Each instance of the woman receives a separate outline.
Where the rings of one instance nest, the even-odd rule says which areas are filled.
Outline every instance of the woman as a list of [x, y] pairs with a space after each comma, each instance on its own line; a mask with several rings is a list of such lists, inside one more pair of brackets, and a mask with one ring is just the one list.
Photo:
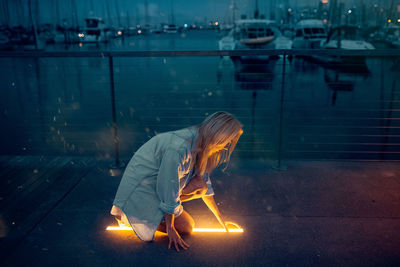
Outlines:
[[224, 162], [228, 163], [232, 152], [239, 138], [243, 132], [241, 124], [230, 114], [226, 112], [216, 112], [208, 117], [199, 125], [175, 131], [163, 133], [155, 136], [139, 148], [128, 164], [122, 178], [110, 213], [115, 216], [120, 225], [130, 225], [138, 237], [144, 241], [152, 241], [156, 230], [167, 232], [169, 239], [169, 249], [173, 244], [179, 252], [179, 245], [186, 250], [189, 246], [179, 235], [191, 233], [194, 226], [194, 220], [182, 207], [181, 202], [201, 198], [216, 217], [220, 224], [227, 229], [226, 222], [222, 216], [214, 200], [214, 194], [209, 175], [217, 166]]

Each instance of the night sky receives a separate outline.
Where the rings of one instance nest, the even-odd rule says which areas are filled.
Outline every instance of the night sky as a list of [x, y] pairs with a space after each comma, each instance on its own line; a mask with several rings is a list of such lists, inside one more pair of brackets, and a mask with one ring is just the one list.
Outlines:
[[[65, 18], [69, 21], [74, 21], [74, 4], [76, 7], [76, 17], [79, 24], [83, 25], [83, 19], [90, 15], [90, 10], [93, 10], [93, 15], [103, 18], [107, 24], [111, 24], [116, 25], [118, 20], [116, 15], [118, 7], [120, 14], [120, 22], [124, 27], [128, 24], [145, 23], [145, 1], [113, 0], [61, 0], [57, 1], [51, 0], [32, 0], [32, 3], [38, 2], [39, 23], [55, 23]], [[183, 0], [173, 0], [173, 11], [176, 24], [190, 23], [205, 23], [211, 20], [225, 21], [229, 19], [231, 15], [229, 7], [232, 0], [196, 0], [191, 1]], [[19, 24], [26, 25], [28, 22], [28, 0], [7, 0], [0, 2], [2, 15], [1, 22], [3, 24], [15, 25]], [[149, 24], [168, 23], [171, 21], [171, 1], [167, 0], [148, 0], [148, 20]], [[279, 5], [285, 4], [294, 8], [308, 5], [317, 6], [318, 0], [271, 0], [267, 1], [259, 1], [260, 14], [265, 14], [268, 19], [271, 7], [279, 8]], [[237, 17], [244, 13], [249, 17], [253, 14], [255, 1], [251, 0], [236, 0], [237, 12]], [[344, 1], [349, 6], [363, 2], [368, 4], [377, 3], [386, 7], [390, 7], [391, 0], [353, 0], [351, 1]], [[4, 16], [4, 6], [6, 1], [8, 4], [9, 12], [9, 16]], [[59, 8], [59, 16], [56, 11], [56, 2], [58, 2]]]

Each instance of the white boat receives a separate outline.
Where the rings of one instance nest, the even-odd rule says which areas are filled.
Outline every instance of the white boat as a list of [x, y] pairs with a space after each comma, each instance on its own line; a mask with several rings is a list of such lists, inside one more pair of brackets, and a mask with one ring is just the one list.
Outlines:
[[167, 33], [177, 33], [178, 29], [176, 25], [174, 24], [168, 24], [170, 25], [165, 25], [164, 28], [164, 32]]
[[[263, 19], [243, 19], [235, 22], [235, 27], [230, 31], [228, 35], [220, 39], [218, 43], [219, 47], [219, 50], [242, 50], [265, 49], [291, 49], [292, 45], [292, 41], [288, 38], [282, 35], [279, 29], [276, 25], [274, 21]], [[260, 59], [265, 58], [260, 56], [254, 57], [241, 56], [241, 59], [249, 58]]]
[[294, 30], [294, 35], [292, 47], [294, 49], [316, 49], [320, 48], [321, 42], [327, 38], [327, 35], [324, 24], [322, 20], [312, 19], [305, 19], [307, 20], [302, 20], [297, 23]]
[[391, 24], [387, 27], [386, 36], [386, 40], [390, 45], [391, 47], [396, 48], [400, 48], [400, 26], [398, 25]]
[[83, 31], [78, 34], [78, 35], [80, 42], [89, 43], [107, 42], [109, 41], [111, 36], [111, 32], [109, 31], [108, 30], [105, 24], [101, 18], [95, 17], [90, 17], [85, 19], [86, 22], [86, 26]]
[[[350, 26], [346, 25], [344, 26], [339, 26], [332, 28], [328, 35], [327, 39], [321, 43], [321, 49], [330, 49], [353, 50], [372, 50], [376, 48], [370, 43], [364, 40], [361, 33], [361, 29], [355, 26]], [[349, 64], [355, 66], [365, 66], [365, 56], [320, 56], [319, 58], [322, 62], [330, 64]]]

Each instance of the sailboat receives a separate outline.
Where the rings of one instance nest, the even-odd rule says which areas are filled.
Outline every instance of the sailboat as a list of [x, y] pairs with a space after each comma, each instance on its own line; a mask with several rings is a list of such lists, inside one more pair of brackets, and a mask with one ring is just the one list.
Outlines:
[[[258, 4], [256, 0], [256, 7], [253, 19], [244, 19], [236, 20], [233, 28], [228, 35], [220, 39], [218, 43], [220, 50], [243, 50], [266, 49], [291, 49], [292, 45], [292, 41], [288, 37], [283, 36], [275, 22], [276, 21], [264, 19], [262, 15], [259, 19]], [[263, 59], [264, 57], [257, 56], [255, 57], [247, 57], [243, 56], [238, 59], [245, 59], [249, 58], [254, 59]]]

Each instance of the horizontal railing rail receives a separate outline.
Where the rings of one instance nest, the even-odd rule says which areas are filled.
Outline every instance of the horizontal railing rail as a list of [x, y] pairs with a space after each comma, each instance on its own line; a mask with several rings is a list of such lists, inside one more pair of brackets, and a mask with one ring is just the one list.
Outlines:
[[[314, 134], [310, 133], [302, 133], [303, 140], [299, 143], [296, 135], [282, 133], [297, 126], [296, 122], [301, 123], [302, 127], [317, 127], [321, 128], [338, 127], [351, 127], [347, 125], [326, 125], [319, 122], [316, 126], [312, 121], [312, 125], [304, 124], [304, 120], [296, 114], [292, 115], [287, 114], [292, 111], [285, 107], [293, 101], [285, 95], [285, 87], [288, 87], [286, 79], [287, 75], [287, 56], [325, 56], [366, 57], [386, 59], [393, 58], [400, 58], [400, 49], [349, 50], [325, 49], [278, 49], [274, 50], [239, 50], [231, 51], [223, 50], [185, 51], [0, 51], [0, 58], [33, 58], [37, 61], [41, 58], [103, 58], [108, 61], [108, 68], [110, 87], [111, 108], [112, 114], [113, 142], [115, 146], [115, 167], [120, 166], [118, 127], [117, 120], [118, 110], [116, 106], [115, 91], [116, 82], [114, 76], [115, 58], [129, 57], [134, 58], [179, 57], [222, 57], [227, 56], [232, 57], [255, 56], [283, 56], [280, 64], [281, 74], [276, 79], [276, 85], [279, 89], [278, 109], [277, 136], [277, 168], [282, 170], [281, 160], [285, 158], [285, 153], [296, 153], [300, 152], [315, 153], [320, 152], [331, 153], [335, 152], [346, 153], [355, 153], [354, 149], [347, 151], [332, 150], [332, 146], [339, 143], [352, 145], [357, 143], [383, 147], [383, 152], [369, 151], [358, 151], [362, 153], [378, 153], [383, 154], [391, 153], [400, 154], [400, 151], [384, 151], [391, 146], [398, 146], [397, 139], [389, 143], [375, 142], [369, 142], [369, 140], [352, 141], [338, 140], [331, 142], [319, 139], [319, 135], [328, 137], [327, 133]], [[396, 103], [396, 83], [392, 85], [392, 100], [388, 101], [383, 98], [380, 102]], [[368, 135], [397, 136], [389, 133], [367, 132], [362, 135], [353, 135], [357, 137], [364, 137]], [[383, 106], [375, 110], [395, 112], [399, 111], [393, 106], [387, 107]], [[398, 126], [382, 124], [381, 126], [367, 127], [387, 129], [398, 128]], [[250, 137], [246, 144], [262, 144], [263, 142]], [[400, 118], [391, 118], [383, 113], [381, 120], [395, 121]], [[253, 109], [251, 113], [254, 118], [254, 107], [257, 95], [256, 91], [253, 91]], [[381, 66], [380, 88], [384, 88], [383, 70]], [[320, 150], [310, 150], [309, 145], [320, 146]], [[40, 71], [37, 67], [36, 74], [38, 81], [40, 76]], [[276, 152], [269, 147], [262, 151]], [[244, 80], [243, 83], [251, 84], [252, 80]], [[358, 125], [354, 125], [350, 128], [363, 128]], [[295, 110], [301, 110], [302, 106], [297, 106]], [[351, 136], [351, 133], [346, 133], [342, 136]], [[254, 119], [250, 128], [254, 128]], [[312, 135], [314, 139], [310, 139], [308, 135]], [[284, 125], [288, 120], [290, 125]], [[272, 83], [268, 79], [265, 83]], [[335, 134], [336, 138], [341, 134]], [[256, 147], [252, 151], [258, 151]], [[284, 139], [285, 134], [288, 140]], [[289, 145], [293, 146], [284, 148]]]
[[348, 56], [387, 57], [395, 57], [400, 56], [400, 49], [385, 49], [363, 50], [354, 50], [322, 49], [271, 49], [267, 50], [208, 50], [200, 51], [196, 50], [190, 51], [13, 51], [9, 52], [5, 51], [0, 51], [0, 57], [186, 57], [227, 56], [272, 56], [276, 55], [299, 56], [324, 55], [329, 56]]

